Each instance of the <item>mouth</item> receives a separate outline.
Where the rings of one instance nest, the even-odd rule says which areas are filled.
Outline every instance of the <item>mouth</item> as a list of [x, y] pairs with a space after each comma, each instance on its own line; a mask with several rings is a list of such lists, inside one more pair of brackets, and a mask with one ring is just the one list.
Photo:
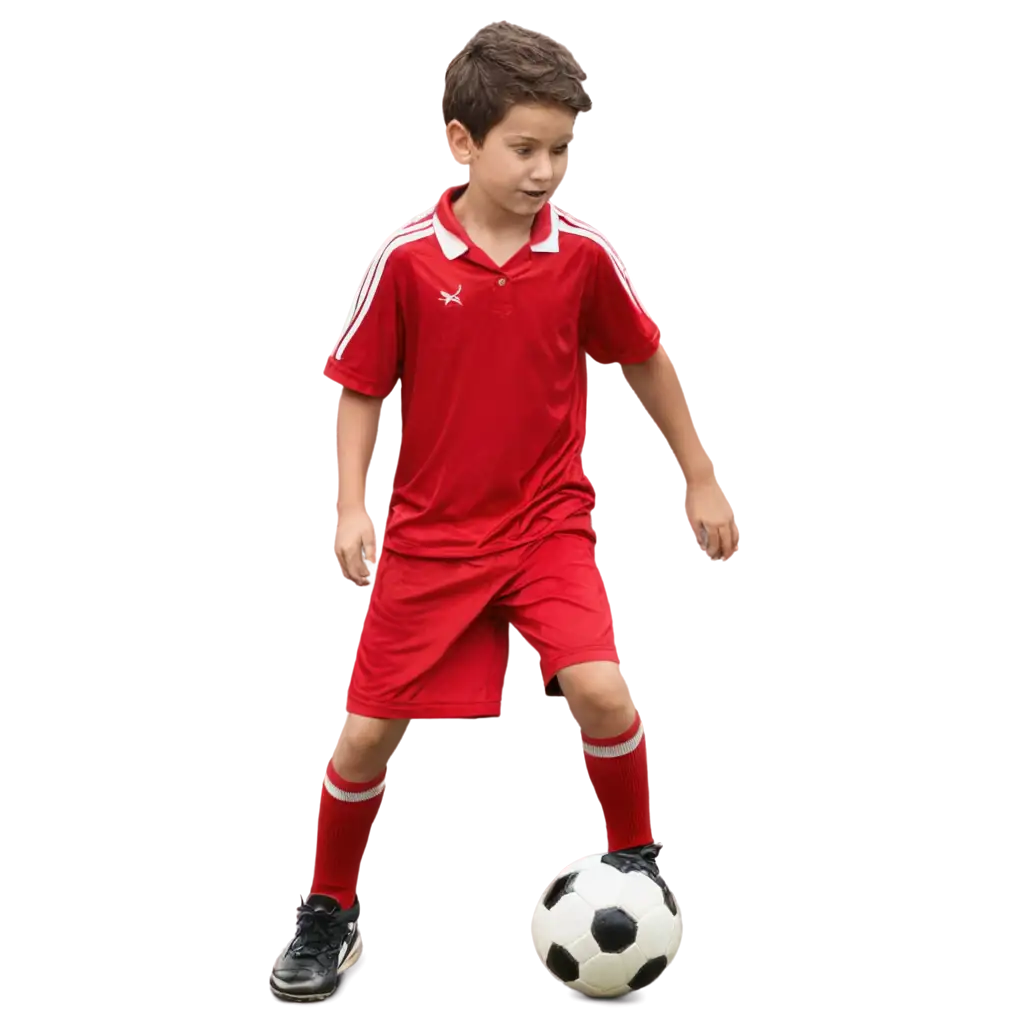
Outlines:
[[547, 194], [547, 190], [533, 191], [522, 190], [524, 194], [534, 199], [541, 198]]

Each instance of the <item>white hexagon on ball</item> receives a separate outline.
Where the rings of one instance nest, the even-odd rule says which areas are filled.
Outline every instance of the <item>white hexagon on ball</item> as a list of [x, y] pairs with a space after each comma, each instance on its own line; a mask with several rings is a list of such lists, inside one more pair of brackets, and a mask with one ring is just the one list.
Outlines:
[[621, 875], [620, 905], [627, 907], [638, 919], [659, 906], [665, 907], [664, 890], [645, 873], [636, 871], [625, 875]]
[[590, 925], [594, 912], [589, 903], [578, 893], [571, 892], [564, 895], [548, 912], [548, 926], [552, 941], [566, 948], [590, 931]]
[[679, 947], [681, 935], [681, 918], [677, 915], [673, 915], [663, 901], [659, 906], [644, 915], [639, 922], [636, 944], [647, 959], [653, 959], [665, 955], [671, 961]]
[[573, 890], [587, 902], [596, 911], [603, 908], [619, 906], [621, 902], [620, 894], [622, 890], [624, 879], [623, 874], [613, 867], [599, 861], [596, 865], [580, 872], [573, 884]]

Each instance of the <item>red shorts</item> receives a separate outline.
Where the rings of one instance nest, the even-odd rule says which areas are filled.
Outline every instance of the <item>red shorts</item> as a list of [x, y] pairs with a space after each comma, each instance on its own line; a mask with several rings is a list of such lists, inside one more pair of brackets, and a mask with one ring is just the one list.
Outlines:
[[446, 560], [399, 555], [385, 548], [380, 559], [347, 698], [347, 711], [376, 719], [498, 717], [509, 650], [509, 624], [513, 625], [539, 653], [543, 683], [549, 696], [562, 695], [556, 675], [568, 666], [589, 661], [618, 661], [608, 600], [595, 560], [595, 541], [588, 525], [577, 529], [567, 522], [562, 531], [510, 551], [468, 559]]

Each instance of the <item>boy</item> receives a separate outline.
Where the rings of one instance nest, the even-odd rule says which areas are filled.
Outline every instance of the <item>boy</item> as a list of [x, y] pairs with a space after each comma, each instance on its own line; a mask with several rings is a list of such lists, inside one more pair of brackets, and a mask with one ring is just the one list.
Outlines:
[[687, 479], [686, 515], [709, 558], [727, 560], [739, 544], [733, 516], [694, 429], [674, 370], [617, 254], [599, 233], [550, 203], [564, 175], [576, 115], [590, 109], [583, 72], [563, 45], [502, 21], [480, 31], [447, 69], [443, 109], [451, 152], [469, 171], [469, 184], [448, 189], [437, 204], [394, 234], [374, 257], [324, 372], [343, 386], [338, 413], [339, 497], [335, 549], [345, 578], [366, 587], [377, 550], [374, 530], [364, 507], [364, 488], [383, 400], [401, 378], [403, 433], [386, 536], [347, 698], [348, 717], [323, 782], [313, 882], [293, 939], [277, 959], [269, 982], [275, 995], [288, 1000], [326, 999], [362, 950], [356, 882], [363, 851], [383, 796], [387, 763], [413, 718], [498, 716], [512, 623], [539, 652], [546, 693], [564, 697], [582, 733], [586, 765], [605, 815], [609, 852], [620, 851], [650, 873], [658, 871], [649, 814], [646, 748], [642, 724], [619, 669], [608, 601], [594, 558], [593, 490], [581, 466], [586, 403], [586, 359], [621, 364], [626, 379], [666, 437]]

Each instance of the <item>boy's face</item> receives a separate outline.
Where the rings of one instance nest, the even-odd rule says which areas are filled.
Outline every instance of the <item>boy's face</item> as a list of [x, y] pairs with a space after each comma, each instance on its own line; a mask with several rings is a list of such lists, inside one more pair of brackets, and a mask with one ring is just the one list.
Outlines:
[[[573, 136], [575, 113], [563, 107], [518, 104], [513, 106], [505, 118], [489, 132], [482, 147], [476, 147], [465, 128], [455, 120], [448, 127], [449, 143], [456, 160], [469, 166], [473, 183], [498, 205], [511, 213], [532, 217], [551, 199], [567, 170], [569, 142]], [[539, 192], [536, 197], [527, 192]]]

